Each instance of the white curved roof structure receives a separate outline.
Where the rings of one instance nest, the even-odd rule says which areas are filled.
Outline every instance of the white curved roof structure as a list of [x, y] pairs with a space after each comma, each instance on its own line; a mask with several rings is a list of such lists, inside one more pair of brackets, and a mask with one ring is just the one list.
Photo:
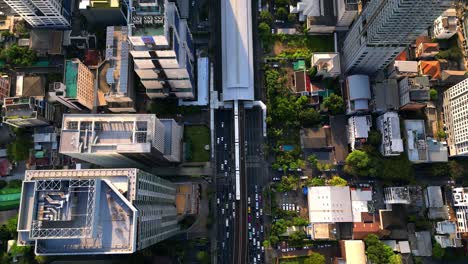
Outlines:
[[222, 66], [223, 88], [223, 101], [240, 100], [254, 100], [253, 56], [252, 37], [252, 25], [251, 2], [248, 0], [223, 0], [221, 4], [221, 16], [222, 22], [221, 26], [222, 38]]

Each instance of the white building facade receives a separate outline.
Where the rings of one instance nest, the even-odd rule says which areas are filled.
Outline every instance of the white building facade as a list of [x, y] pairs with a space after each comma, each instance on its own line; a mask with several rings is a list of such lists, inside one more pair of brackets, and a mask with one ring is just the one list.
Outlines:
[[382, 141], [381, 145], [380, 150], [383, 156], [397, 156], [401, 154], [404, 150], [403, 146], [403, 142], [401, 138], [399, 117], [397, 112], [387, 112], [377, 118], [376, 123], [377, 121], [377, 128], [382, 136]]
[[434, 38], [441, 39], [448, 39], [450, 38], [457, 33], [458, 27], [458, 19], [457, 17], [455, 8], [452, 8], [448, 9], [440, 16], [434, 21], [432, 34]]
[[344, 71], [350, 73], [357, 72], [371, 74], [383, 69], [394, 60], [396, 56], [430, 26], [438, 16], [450, 6], [451, 1], [441, 0], [427, 0], [423, 1], [403, 0], [375, 0], [369, 2], [350, 30], [344, 42], [343, 54], [343, 58]]
[[446, 126], [447, 138], [447, 142], [450, 156], [464, 156], [468, 155], [468, 134], [465, 129], [468, 125], [468, 109], [466, 106], [466, 102], [468, 99], [468, 79], [466, 79], [461, 82], [453, 86], [445, 91], [443, 103], [444, 113], [444, 121]]
[[19, 15], [34, 28], [66, 28], [70, 27], [71, 10], [70, 12], [71, 5], [70, 7], [63, 6], [63, 0], [3, 0], [8, 5]]

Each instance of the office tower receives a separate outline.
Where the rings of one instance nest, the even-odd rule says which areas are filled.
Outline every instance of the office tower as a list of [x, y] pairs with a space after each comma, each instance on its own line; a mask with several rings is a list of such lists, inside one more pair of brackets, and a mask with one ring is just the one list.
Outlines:
[[120, 254], [129, 254], [152, 245], [175, 235], [179, 229], [177, 222], [177, 213], [175, 204], [176, 186], [169, 182], [153, 175], [137, 169], [127, 168], [123, 169], [93, 169], [71, 170], [38, 170], [26, 171], [22, 190], [18, 221], [18, 245], [34, 245], [36, 255]]
[[[93, 110], [96, 100], [95, 91], [95, 81], [94, 74], [78, 59], [73, 59], [65, 61], [65, 66], [64, 83], [59, 82], [51, 83], [49, 91], [49, 101], [56, 101], [61, 103], [71, 109], [80, 110], [80, 111], [86, 109]], [[102, 94], [100, 91], [96, 94]]]
[[4, 0], [7, 5], [8, 5], [19, 15], [34, 28], [66, 28], [70, 27], [71, 11], [73, 1], [53, 0]]
[[468, 99], [468, 79], [465, 80], [457, 84], [445, 91], [443, 99], [444, 119], [447, 135], [447, 142], [449, 149], [449, 156], [468, 156], [468, 134], [466, 131], [468, 124], [468, 110], [466, 106], [466, 102]]
[[437, 17], [450, 6], [452, 1], [446, 0], [422, 0], [418, 1], [410, 0], [372, 0], [366, 6], [361, 15], [356, 21], [348, 33], [344, 42], [342, 53], [343, 55], [343, 63], [345, 72], [354, 73], [363, 73], [372, 74], [385, 68], [406, 47], [420, 35], [429, 28]]
[[187, 23], [188, 12], [182, 13], [174, 2], [158, 0], [150, 3], [134, 1], [132, 16], [132, 24], [131, 33], [129, 38], [131, 46], [131, 54], [133, 58], [135, 71], [146, 90], [147, 95], [151, 98], [162, 98], [172, 95], [181, 98], [193, 98], [195, 93], [194, 90], [194, 78], [195, 56], [194, 46], [191, 33]]
[[171, 119], [159, 119], [154, 115], [148, 114], [66, 114], [63, 117], [63, 123], [59, 153], [105, 167], [127, 167], [150, 168], [158, 164], [163, 165], [174, 162], [181, 162], [181, 144], [183, 132], [183, 128]]
[[48, 125], [51, 121], [55, 121], [56, 108], [45, 100], [44, 96], [33, 96], [29, 97], [12, 97], [4, 98], [2, 109], [3, 123], [16, 127], [22, 127], [20, 128]]

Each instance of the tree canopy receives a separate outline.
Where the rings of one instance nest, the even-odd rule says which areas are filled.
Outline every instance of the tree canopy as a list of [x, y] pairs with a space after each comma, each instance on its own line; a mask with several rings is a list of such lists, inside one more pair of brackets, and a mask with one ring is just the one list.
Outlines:
[[276, 10], [276, 12], [275, 17], [279, 20], [286, 20], [288, 16], [288, 12], [287, 11], [284, 7], [281, 7]]
[[379, 240], [378, 236], [377, 236], [373, 234], [367, 236], [364, 240], [366, 247], [366, 254], [369, 260], [373, 263], [391, 263], [390, 260], [395, 255], [392, 249], [388, 246], [383, 243]]
[[325, 264], [325, 257], [319, 253], [313, 252], [304, 260], [304, 264]]
[[21, 47], [14, 44], [10, 46], [10, 47], [3, 50], [2, 51], [0, 55], [1, 58], [5, 59], [8, 64], [10, 64], [22, 66], [30, 66], [35, 62], [36, 58], [36, 52], [32, 50], [31, 50], [27, 47]]
[[333, 94], [328, 97], [324, 99], [323, 104], [324, 107], [328, 109], [328, 110], [332, 115], [336, 115], [344, 113], [345, 109], [344, 106], [344, 102], [342, 97], [338, 95], [334, 94]]
[[369, 156], [366, 152], [359, 150], [354, 150], [354, 151], [350, 153], [347, 157], [345, 161], [345, 168], [344, 166], [345, 172], [346, 172], [354, 176], [366, 176], [375, 175], [375, 168], [372, 166], [370, 157]]
[[334, 186], [347, 186], [347, 184], [348, 184], [346, 180], [337, 175], [334, 175], [328, 182], [329, 185]]
[[260, 13], [259, 17], [261, 22], [268, 24], [266, 25], [271, 25], [273, 22], [273, 18], [272, 14], [268, 11], [266, 10], [262, 10]]
[[444, 257], [445, 253], [445, 249], [441, 247], [441, 245], [439, 243], [435, 242], [433, 246], [432, 253], [433, 251], [433, 257], [440, 260], [441, 259]]

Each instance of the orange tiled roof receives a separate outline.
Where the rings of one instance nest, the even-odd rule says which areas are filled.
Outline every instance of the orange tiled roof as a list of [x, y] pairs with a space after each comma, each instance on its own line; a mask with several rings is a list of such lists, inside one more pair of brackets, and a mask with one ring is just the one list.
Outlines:
[[407, 52], [405, 51], [401, 52], [395, 59], [395, 60], [404, 61], [408, 60]]
[[431, 76], [432, 79], [440, 79], [441, 75], [440, 61], [420, 61], [420, 71], [423, 75], [427, 75]]

